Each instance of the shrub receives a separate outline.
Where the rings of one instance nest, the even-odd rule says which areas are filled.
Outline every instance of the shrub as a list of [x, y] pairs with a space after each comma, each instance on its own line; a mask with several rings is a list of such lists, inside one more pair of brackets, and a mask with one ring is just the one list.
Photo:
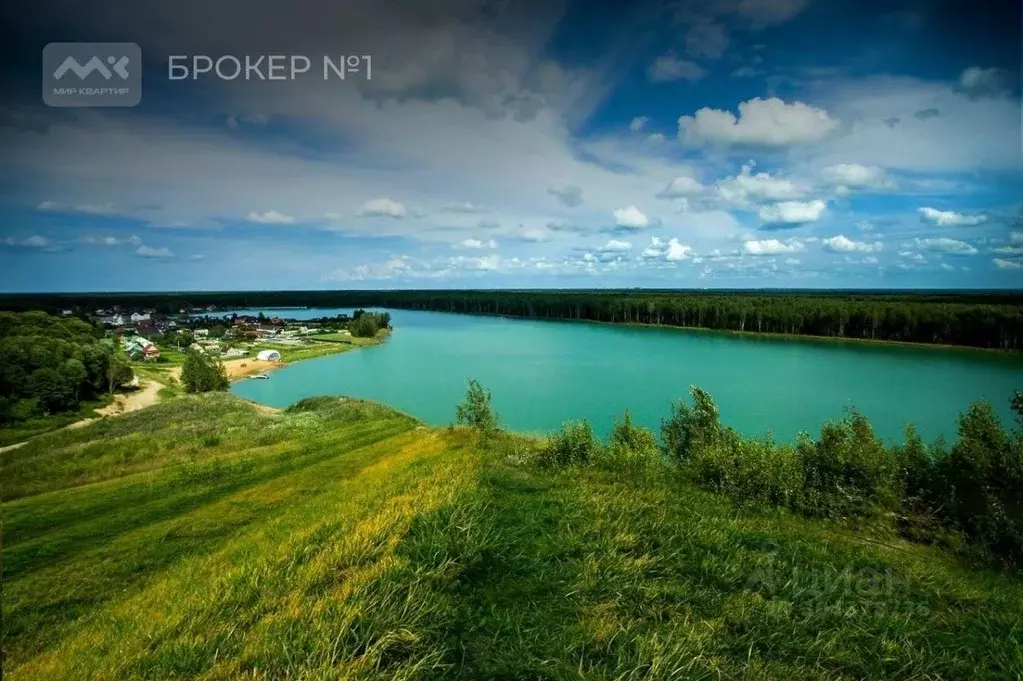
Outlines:
[[953, 528], [962, 532], [971, 540], [986, 547], [1013, 565], [1023, 563], [1023, 431], [1007, 434], [989, 403], [981, 402], [973, 405], [960, 417], [958, 439], [948, 454], [939, 453], [936, 457], [929, 487], [929, 504], [934, 513]]
[[720, 441], [721, 429], [717, 406], [707, 392], [693, 385], [691, 391], [693, 406], [678, 401], [673, 405], [671, 416], [667, 420], [662, 422], [661, 430], [666, 455], [677, 463], [682, 463], [701, 447], [713, 447]]
[[656, 438], [649, 428], [635, 425], [632, 421], [632, 414], [627, 408], [620, 422], [617, 418], [609, 436], [605, 454], [607, 459], [617, 464], [623, 464], [633, 466], [646, 466], [658, 462], [660, 451]]
[[587, 421], [565, 423], [559, 432], [549, 438], [538, 454], [536, 461], [538, 465], [545, 467], [560, 468], [575, 465], [588, 465], [599, 453], [600, 445]]
[[485, 390], [476, 379], [469, 379], [465, 401], [456, 406], [456, 419], [459, 424], [467, 425], [476, 430], [483, 439], [487, 439], [499, 429], [499, 417], [494, 411], [491, 404], [492, 400], [490, 392]]
[[798, 441], [795, 451], [802, 470], [803, 486], [802, 510], [810, 515], [831, 516], [867, 515], [877, 508], [892, 509], [897, 507], [901, 499], [901, 472], [896, 459], [876, 436], [865, 417], [855, 410], [851, 410], [840, 422], [828, 422], [822, 427], [820, 436], [815, 442], [803, 436]]
[[229, 382], [222, 362], [218, 359], [190, 349], [186, 357], [182, 368], [181, 379], [186, 391], [190, 393], [198, 393], [228, 390]]

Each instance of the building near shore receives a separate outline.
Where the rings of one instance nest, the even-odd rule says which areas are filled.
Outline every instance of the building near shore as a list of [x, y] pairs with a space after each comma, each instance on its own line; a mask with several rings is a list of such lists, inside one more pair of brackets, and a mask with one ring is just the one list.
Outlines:
[[261, 361], [268, 361], [279, 362], [281, 358], [279, 351], [275, 350], [262, 350], [257, 354], [257, 359]]

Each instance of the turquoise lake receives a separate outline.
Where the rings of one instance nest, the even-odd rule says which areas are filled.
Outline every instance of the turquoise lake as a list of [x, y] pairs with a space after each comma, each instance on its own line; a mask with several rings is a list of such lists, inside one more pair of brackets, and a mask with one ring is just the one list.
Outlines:
[[[569, 420], [588, 419], [598, 433], [606, 434], [617, 416], [629, 407], [637, 421], [656, 429], [676, 399], [687, 397], [691, 384], [707, 389], [718, 403], [723, 421], [749, 436], [771, 432], [777, 440], [791, 441], [801, 429], [815, 434], [827, 419], [841, 417], [845, 408], [853, 405], [867, 416], [880, 436], [900, 440], [905, 423], [913, 422], [927, 441], [942, 435], [954, 440], [957, 416], [974, 400], [989, 399], [1008, 426], [1012, 421], [1008, 403], [1014, 389], [1023, 389], [1023, 357], [993, 353], [819, 340], [761, 338], [711, 332], [511, 319], [389, 309], [395, 332], [382, 345], [297, 363], [272, 372], [270, 380], [244, 380], [233, 385], [232, 392], [244, 398], [275, 407], [285, 407], [305, 397], [325, 394], [346, 395], [383, 402], [436, 426], [453, 422], [456, 404], [463, 398], [468, 377], [477, 379], [491, 392], [504, 426], [519, 432], [547, 432]], [[263, 310], [237, 311], [308, 319], [351, 310]]]

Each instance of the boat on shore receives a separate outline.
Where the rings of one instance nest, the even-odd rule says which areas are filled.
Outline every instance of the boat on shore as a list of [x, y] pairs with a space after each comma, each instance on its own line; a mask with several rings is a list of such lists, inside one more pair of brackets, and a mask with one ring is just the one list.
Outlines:
[[256, 374], [251, 377], [251, 378], [256, 379], [265, 379], [267, 380], [271, 377], [269, 375], [265, 373], [260, 373], [262, 374]]

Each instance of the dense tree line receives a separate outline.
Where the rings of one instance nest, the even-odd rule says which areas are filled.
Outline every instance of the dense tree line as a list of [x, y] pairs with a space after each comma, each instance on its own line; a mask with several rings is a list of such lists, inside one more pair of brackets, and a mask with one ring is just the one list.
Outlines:
[[358, 337], [371, 338], [376, 337], [379, 331], [389, 329], [391, 322], [390, 314], [386, 312], [370, 312], [360, 309], [356, 309], [353, 313], [352, 319], [346, 326], [353, 336]]
[[113, 344], [100, 338], [101, 332], [79, 319], [54, 317], [41, 312], [16, 313], [0, 312], [0, 424], [12, 424], [38, 416], [77, 409], [80, 403], [110, 392], [131, 380], [133, 374], [129, 366], [119, 357]]
[[1006, 292], [731, 291], [597, 290], [519, 291], [314, 291], [24, 296], [6, 296], [0, 302], [6, 308], [72, 309], [84, 311], [115, 304], [152, 308], [168, 312], [211, 304], [223, 307], [307, 306], [312, 307], [384, 307], [562, 320], [586, 320], [613, 323], [655, 324], [721, 330], [957, 345], [1018, 350], [1023, 346], [1023, 294]]

